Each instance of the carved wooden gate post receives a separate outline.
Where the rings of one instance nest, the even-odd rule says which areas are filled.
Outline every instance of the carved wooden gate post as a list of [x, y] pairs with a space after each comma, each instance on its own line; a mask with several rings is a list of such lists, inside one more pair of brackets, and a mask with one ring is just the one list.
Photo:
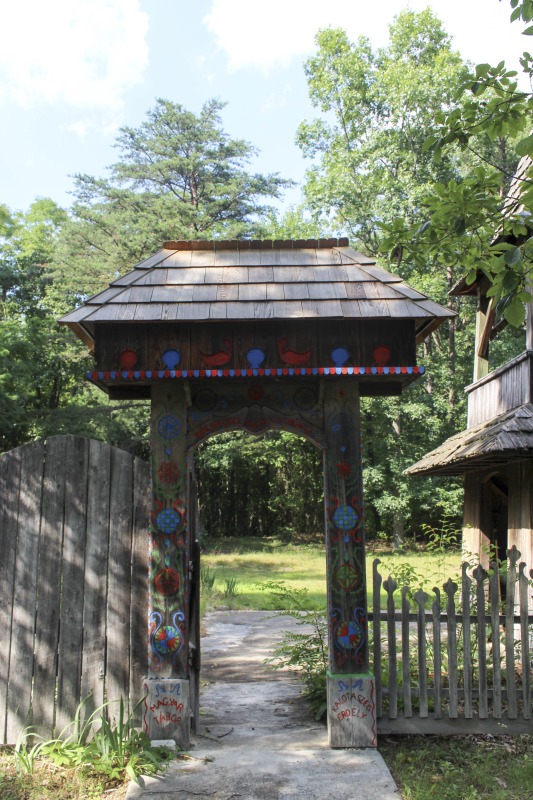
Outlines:
[[329, 639], [329, 670], [327, 678], [328, 724], [329, 741], [332, 747], [376, 746], [376, 726], [373, 676], [367, 671], [369, 665], [363, 502], [359, 408], [359, 391], [356, 383], [329, 381], [324, 393], [324, 422], [326, 442], [325, 461], [326, 548], [327, 556], [327, 584]]
[[62, 320], [94, 351], [95, 367], [86, 376], [114, 399], [151, 399], [153, 503], [150, 537], [149, 669], [146, 684], [145, 726], [152, 738], [173, 738], [183, 747], [188, 747], [191, 723], [189, 702], [196, 709], [199, 660], [195, 595], [189, 573], [198, 559], [192, 555], [187, 458], [193, 448], [215, 432], [242, 429], [255, 433], [283, 429], [307, 437], [325, 451], [326, 526], [330, 660], [328, 691], [330, 744], [335, 747], [376, 746], [372, 677], [368, 673], [368, 650], [359, 415], [359, 395], [397, 395], [425, 369], [416, 365], [416, 344], [452, 314], [374, 264], [372, 259], [351, 249], [347, 239], [288, 241], [229, 241], [165, 242], [162, 250], [144, 261]]
[[183, 748], [189, 747], [189, 572], [190, 546], [187, 503], [188, 497], [187, 476], [187, 408], [184, 382], [168, 381], [152, 388], [151, 411], [152, 484], [153, 498], [151, 528], [150, 572], [149, 645], [149, 674], [145, 686], [145, 728], [152, 739], [173, 739]]

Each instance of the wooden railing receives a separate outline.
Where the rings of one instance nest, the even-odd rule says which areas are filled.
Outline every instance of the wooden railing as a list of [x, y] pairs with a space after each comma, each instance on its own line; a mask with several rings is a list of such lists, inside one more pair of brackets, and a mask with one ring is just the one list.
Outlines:
[[468, 396], [468, 429], [521, 405], [533, 402], [533, 351], [528, 350], [466, 388]]
[[[379, 732], [384, 733], [423, 732], [427, 733], [472, 732], [533, 732], [531, 683], [533, 616], [528, 616], [528, 596], [531, 592], [531, 583], [517, 549], [508, 550], [508, 563], [505, 571], [506, 596], [502, 607], [500, 586], [503, 575], [496, 563], [487, 570], [464, 563], [460, 582], [448, 579], [441, 589], [433, 588], [433, 597], [419, 588], [410, 598], [409, 587], [401, 587], [390, 577], [384, 581], [378, 569], [381, 560], [375, 559], [373, 567], [373, 586], [374, 608], [370, 615], [373, 637], [373, 668], [376, 680], [376, 704]], [[380, 596], [382, 585], [387, 597], [386, 608], [382, 610]]]

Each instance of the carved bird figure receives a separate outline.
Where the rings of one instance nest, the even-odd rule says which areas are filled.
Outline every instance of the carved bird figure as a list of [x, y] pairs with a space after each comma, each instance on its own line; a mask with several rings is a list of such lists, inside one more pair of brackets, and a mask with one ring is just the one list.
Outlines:
[[228, 363], [232, 356], [232, 351], [233, 347], [231, 339], [224, 339], [223, 342], [225, 349], [215, 353], [207, 354], [200, 351], [200, 355], [202, 360], [207, 367], [217, 367], [222, 366]]
[[278, 353], [280, 358], [283, 363], [293, 366], [299, 366], [304, 364], [311, 358], [311, 349], [303, 352], [298, 352], [287, 348], [287, 337], [283, 337], [278, 340]]

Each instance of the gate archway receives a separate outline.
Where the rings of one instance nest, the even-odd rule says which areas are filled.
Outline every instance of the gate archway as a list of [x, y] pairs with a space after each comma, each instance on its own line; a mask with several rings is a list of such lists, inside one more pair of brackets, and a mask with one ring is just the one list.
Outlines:
[[360, 395], [396, 395], [425, 369], [416, 365], [416, 344], [452, 314], [375, 265], [374, 261], [351, 249], [347, 239], [269, 242], [165, 242], [163, 249], [62, 320], [95, 350], [96, 367], [87, 377], [115, 398], [151, 397], [152, 472], [150, 646], [146, 724], [153, 738], [173, 738], [188, 747], [190, 724], [190, 692], [195, 672], [191, 642], [194, 577], [192, 573], [191, 449], [212, 432], [240, 428], [253, 432], [279, 428], [308, 436], [323, 449], [330, 668], [328, 675], [328, 727], [330, 744], [335, 747], [372, 746], [376, 743], [373, 675], [369, 674], [359, 404]]

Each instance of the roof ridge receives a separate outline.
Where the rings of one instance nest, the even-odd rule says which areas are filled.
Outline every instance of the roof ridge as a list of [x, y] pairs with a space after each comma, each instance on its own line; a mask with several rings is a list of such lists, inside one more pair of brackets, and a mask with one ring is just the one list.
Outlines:
[[171, 240], [163, 242], [163, 249], [174, 250], [233, 250], [278, 249], [317, 249], [349, 246], [349, 238], [341, 238], [315, 239], [237, 240]]

